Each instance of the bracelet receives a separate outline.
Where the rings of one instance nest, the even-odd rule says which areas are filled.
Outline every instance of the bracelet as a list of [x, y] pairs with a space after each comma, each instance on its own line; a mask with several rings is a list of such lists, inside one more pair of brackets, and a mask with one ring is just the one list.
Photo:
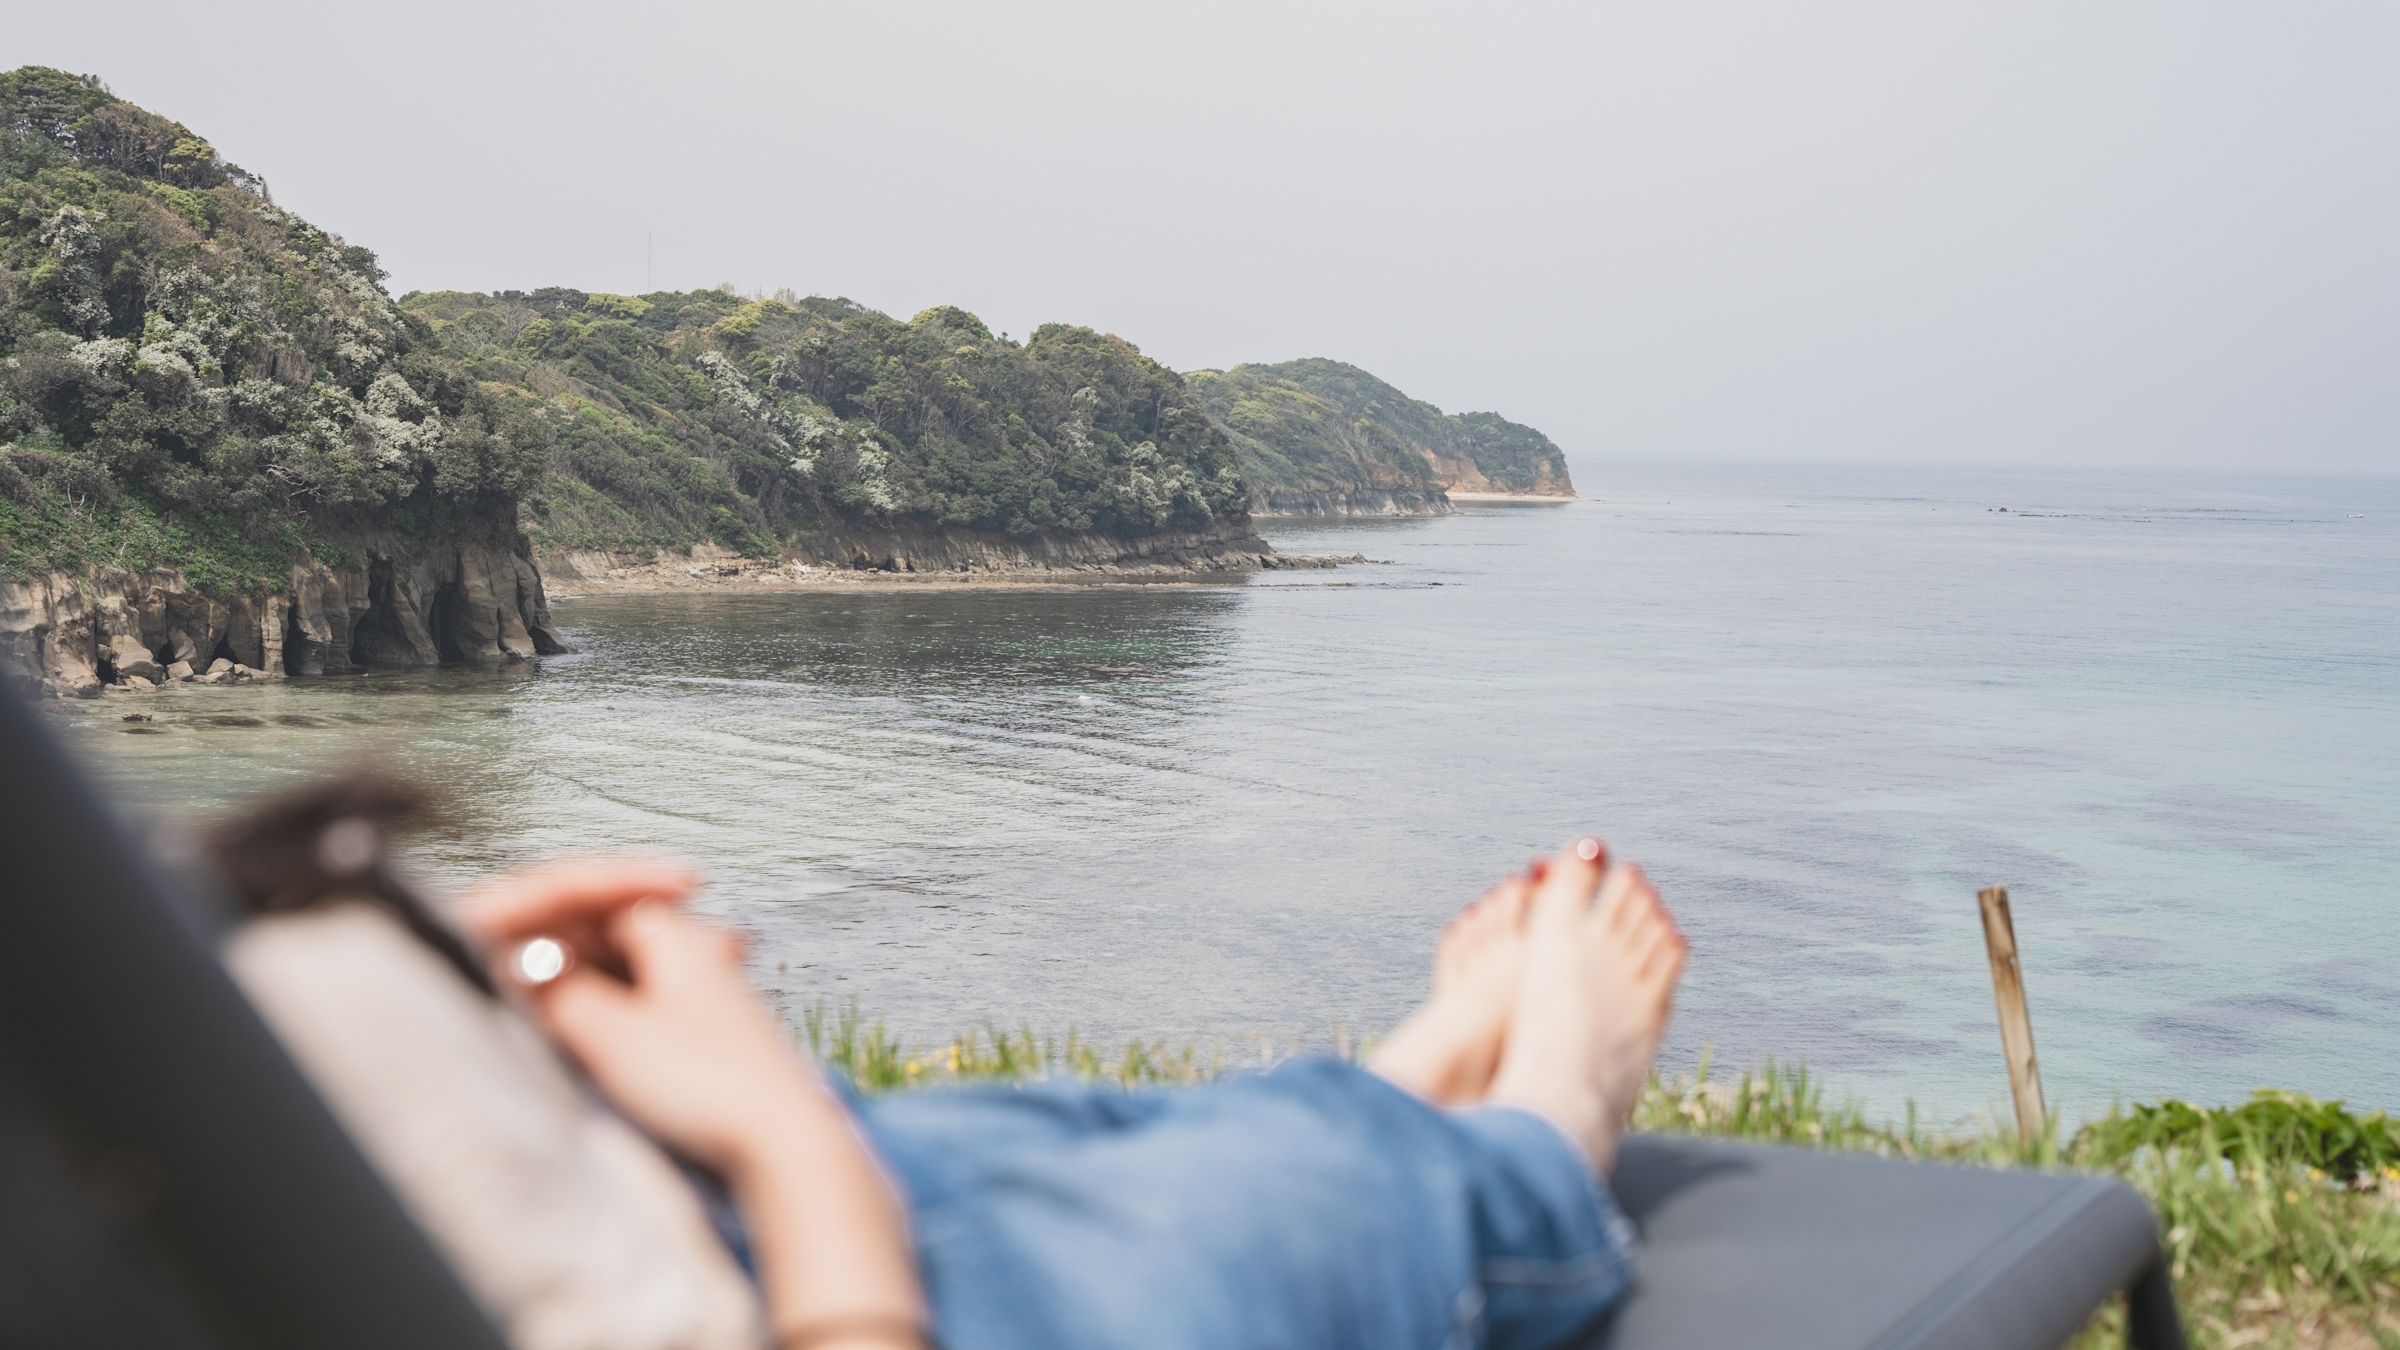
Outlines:
[[779, 1333], [775, 1342], [777, 1350], [808, 1350], [825, 1342], [854, 1337], [876, 1339], [921, 1350], [939, 1350], [928, 1326], [918, 1319], [904, 1315], [868, 1313], [833, 1317], [802, 1323]]

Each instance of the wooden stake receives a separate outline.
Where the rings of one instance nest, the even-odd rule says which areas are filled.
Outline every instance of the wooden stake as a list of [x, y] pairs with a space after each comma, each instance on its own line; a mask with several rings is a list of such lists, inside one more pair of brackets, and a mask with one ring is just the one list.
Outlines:
[[2006, 887], [1995, 886], [1982, 889], [1978, 894], [2003, 1043], [2021, 1141], [2029, 1145], [2041, 1137], [2046, 1125], [2046, 1112]]

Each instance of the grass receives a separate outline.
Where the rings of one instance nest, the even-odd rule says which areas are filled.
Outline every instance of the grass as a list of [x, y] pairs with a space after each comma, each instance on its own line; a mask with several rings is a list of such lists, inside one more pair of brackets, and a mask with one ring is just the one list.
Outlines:
[[1029, 1027], [1008, 1033], [992, 1023], [954, 1036], [947, 1045], [931, 1050], [909, 1048], [878, 1019], [866, 1022], [854, 1007], [832, 1016], [821, 1006], [805, 1013], [801, 1031], [818, 1063], [846, 1074], [863, 1092], [874, 1093], [946, 1083], [1040, 1080], [1060, 1076], [1132, 1087], [1192, 1085], [1214, 1078], [1226, 1067], [1215, 1052], [1203, 1060], [1193, 1045], [1171, 1050], [1164, 1042], [1131, 1041], [1111, 1052], [1084, 1040], [1072, 1029], [1063, 1039], [1037, 1036]]
[[[2241, 1106], [2209, 1109], [2175, 1101], [2116, 1108], [2064, 1139], [2054, 1123], [2042, 1138], [2021, 1143], [2012, 1124], [1988, 1115], [1940, 1125], [1921, 1120], [1912, 1106], [1900, 1121], [1874, 1120], [1852, 1099], [1832, 1100], [1803, 1064], [1767, 1061], [1728, 1078], [1715, 1075], [1705, 1053], [1695, 1074], [1670, 1080], [1653, 1075], [1633, 1116], [1635, 1129], [1989, 1167], [2067, 1169], [2118, 1175], [2157, 1209], [2187, 1332], [2202, 1350], [2297, 1347], [2400, 1350], [2400, 1121], [2287, 1092], [2263, 1090]], [[881, 1022], [819, 1008], [806, 1016], [802, 1032], [821, 1063], [847, 1073], [864, 1091], [880, 1092], [947, 1083], [1027, 1081], [1061, 1076], [1134, 1088], [1202, 1083], [1233, 1067], [1222, 1051], [1139, 1041], [1106, 1049], [1070, 1033], [1062, 1039], [986, 1024], [931, 1050], [908, 1047]], [[2123, 1344], [2123, 1309], [2105, 1308], [2069, 1345], [2084, 1350]]]

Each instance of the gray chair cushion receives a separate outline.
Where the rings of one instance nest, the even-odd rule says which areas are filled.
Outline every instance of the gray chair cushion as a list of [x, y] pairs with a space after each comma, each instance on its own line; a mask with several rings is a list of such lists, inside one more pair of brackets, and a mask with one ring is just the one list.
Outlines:
[[2120, 1182], [2090, 1176], [1985, 1169], [1666, 1137], [1632, 1136], [1624, 1143], [1614, 1189], [1644, 1237], [1634, 1292], [1588, 1344], [1594, 1350], [1935, 1350], [2053, 1350], [2114, 1292], [2143, 1284], [2135, 1312], [2136, 1345], [2181, 1346], [2160, 1266], [2156, 1223], [2145, 1200]]

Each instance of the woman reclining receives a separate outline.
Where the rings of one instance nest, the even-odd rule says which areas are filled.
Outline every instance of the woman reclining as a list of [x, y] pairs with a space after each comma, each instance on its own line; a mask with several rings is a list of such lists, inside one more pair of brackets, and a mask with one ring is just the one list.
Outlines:
[[614, 861], [559, 864], [502, 879], [472, 897], [463, 914], [472, 933], [496, 951], [542, 935], [562, 938], [587, 959], [527, 995], [537, 1019], [627, 1116], [657, 1139], [724, 1178], [744, 1216], [777, 1343], [784, 1350], [878, 1350], [938, 1343], [956, 1350], [1074, 1350], [1079, 1347], [1504, 1348], [1562, 1346], [1590, 1328], [1626, 1287], [1632, 1235], [1605, 1186], [1620, 1135], [1661, 1038], [1688, 947], [1644, 875], [1589, 837], [1497, 885], [1453, 920], [1438, 946], [1433, 996], [1360, 1066], [1318, 1059], [1189, 1089], [1127, 1093], [1065, 1084], [912, 1092], [865, 1101], [791, 1054], [767, 1007], [744, 981], [734, 941], [679, 909], [695, 880], [676, 868]]

